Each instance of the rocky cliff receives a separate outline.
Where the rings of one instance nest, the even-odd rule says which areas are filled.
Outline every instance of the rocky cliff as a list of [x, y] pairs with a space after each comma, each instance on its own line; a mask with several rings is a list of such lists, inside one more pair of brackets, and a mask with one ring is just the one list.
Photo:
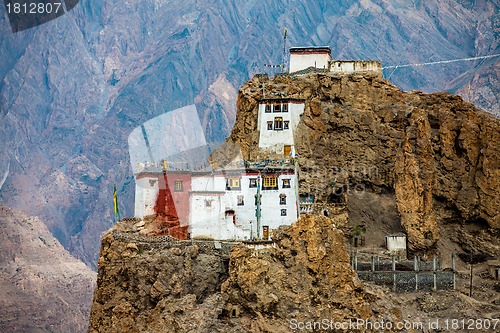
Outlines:
[[[379, 76], [371, 75], [337, 75], [319, 73], [303, 76], [255, 77], [240, 88], [237, 119], [228, 142], [240, 146], [245, 157], [261, 158], [267, 153], [256, 149], [258, 140], [257, 121], [258, 101], [264, 93], [303, 99], [305, 103], [305, 110], [295, 135], [300, 168], [300, 192], [314, 194], [319, 201], [326, 203], [353, 196], [362, 197], [366, 191], [382, 198], [388, 197], [397, 207], [400, 217], [396, 217], [408, 235], [410, 248], [415, 251], [432, 249], [438, 241], [441, 228], [449, 224], [460, 225], [474, 224], [487, 231], [494, 240], [500, 227], [500, 184], [498, 180], [500, 173], [500, 123], [498, 119], [456, 96], [446, 93], [425, 94], [417, 91], [405, 92]], [[499, 256], [498, 242], [487, 251], [480, 237], [475, 243], [492, 256]], [[351, 206], [350, 212], [355, 215], [362, 207]], [[386, 224], [393, 224], [394, 216], [387, 216]], [[365, 216], [367, 221], [355, 221], [371, 224], [370, 216]]]
[[[363, 287], [351, 269], [343, 234], [336, 227], [331, 219], [309, 215], [302, 218], [296, 224], [279, 230], [273, 237], [274, 244], [260, 249], [234, 244], [222, 243], [218, 250], [213, 242], [189, 241], [174, 241], [163, 238], [139, 236], [132, 221], [121, 222], [104, 235], [99, 262], [98, 287], [95, 292], [91, 315], [89, 332], [242, 332], [289, 332], [290, 323], [317, 320], [324, 318], [339, 322], [359, 318], [397, 321], [402, 319], [400, 311], [381, 294], [373, 293]], [[335, 223], [346, 223], [340, 218]]]
[[[385, 288], [362, 283], [351, 269], [343, 232], [338, 229], [346, 226], [348, 216], [337, 216], [333, 219], [314, 215], [303, 215], [297, 223], [280, 229], [273, 234], [273, 244], [244, 244], [195, 241], [179, 241], [165, 237], [142, 237], [139, 232], [144, 227], [142, 222], [131, 220], [120, 222], [103, 236], [99, 264], [98, 282], [91, 311], [89, 333], [190, 332], [256, 332], [277, 333], [309, 331], [381, 332], [380, 328], [370, 327], [362, 323], [389, 323], [393, 325], [411, 325], [400, 331], [417, 332], [440, 331], [429, 329], [429, 324], [440, 320], [442, 330], [446, 319], [464, 317], [472, 320], [498, 317], [500, 310], [497, 283], [475, 277], [475, 300], [461, 293], [468, 289], [469, 276], [463, 273], [457, 274], [457, 290], [410, 294], [396, 294]], [[347, 326], [359, 322], [359, 326]], [[456, 332], [468, 332], [456, 328]], [[424, 326], [411, 326], [420, 323]]]

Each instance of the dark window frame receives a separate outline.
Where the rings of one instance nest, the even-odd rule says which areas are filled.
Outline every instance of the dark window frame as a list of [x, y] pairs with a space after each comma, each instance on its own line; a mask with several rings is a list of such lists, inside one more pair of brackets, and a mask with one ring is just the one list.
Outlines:
[[283, 130], [283, 117], [275, 117], [274, 120], [274, 130]]
[[279, 204], [282, 205], [286, 205], [286, 196], [287, 198], [286, 194], [282, 193], [281, 193], [279, 197]]
[[[227, 177], [226, 180], [226, 190], [231, 190], [229, 191], [236, 190], [241, 190], [241, 177]], [[236, 185], [232, 182], [237, 181], [237, 185]]]

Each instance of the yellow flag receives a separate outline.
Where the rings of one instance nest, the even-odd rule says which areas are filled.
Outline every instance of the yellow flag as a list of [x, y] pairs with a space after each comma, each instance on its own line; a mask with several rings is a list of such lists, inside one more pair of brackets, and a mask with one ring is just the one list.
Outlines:
[[119, 218], [120, 220], [119, 215], [120, 217], [118, 204], [117, 200], [116, 185], [117, 184], [114, 184], [113, 200], [114, 202], [114, 211], [115, 215], [119, 221]]

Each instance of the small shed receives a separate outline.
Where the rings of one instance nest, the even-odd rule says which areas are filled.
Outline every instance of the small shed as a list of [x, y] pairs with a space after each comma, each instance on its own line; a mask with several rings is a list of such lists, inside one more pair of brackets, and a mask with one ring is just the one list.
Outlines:
[[499, 280], [500, 280], [500, 260], [489, 260], [488, 262], [487, 260], [488, 268], [490, 274], [494, 279]]
[[397, 233], [399, 234], [394, 234], [386, 235], [385, 240], [387, 250], [391, 252], [399, 252], [406, 251], [406, 235], [402, 233]]

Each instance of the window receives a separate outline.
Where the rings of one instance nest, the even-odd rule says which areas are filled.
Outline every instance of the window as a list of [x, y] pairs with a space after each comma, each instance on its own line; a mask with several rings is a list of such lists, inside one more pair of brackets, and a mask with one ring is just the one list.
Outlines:
[[264, 187], [275, 187], [276, 185], [276, 178], [274, 177], [264, 177]]
[[274, 104], [274, 112], [281, 112], [281, 104]]
[[283, 128], [283, 118], [281, 117], [275, 117], [274, 120], [274, 129], [277, 130], [282, 130]]
[[287, 216], [287, 210], [285, 209], [281, 209], [281, 216]]
[[268, 121], [267, 124], [267, 128], [268, 130], [272, 130], [273, 128], [273, 122], [272, 121]]
[[284, 126], [283, 128], [285, 129], [289, 129], [289, 121], [285, 121], [283, 122]]
[[279, 197], [280, 199], [280, 205], [286, 205], [286, 195], [282, 193], [282, 195], [281, 193]]
[[243, 206], [244, 204], [244, 196], [242, 195], [238, 195], [237, 198], [237, 205], [239, 206]]
[[212, 200], [209, 200], [205, 199], [205, 207], [212, 207]]
[[282, 188], [291, 188], [290, 179], [283, 179], [282, 182]]
[[152, 188], [156, 183], [156, 180], [149, 180], [149, 184]]
[[282, 107], [282, 112], [288, 112], [288, 104], [283, 104]]
[[291, 154], [291, 145], [284, 145], [284, 155], [286, 156], [290, 156]]
[[256, 188], [257, 186], [257, 178], [250, 178], [249, 181], [249, 188]]
[[265, 178], [264, 176], [262, 189], [265, 190], [271, 190], [275, 189], [276, 190], [278, 189], [277, 182], [277, 178], [273, 176], [268, 176], [266, 177]]
[[226, 190], [239, 190], [241, 189], [241, 185], [240, 178], [227, 178], [226, 181]]
[[174, 184], [174, 192], [183, 192], [183, 181], [179, 180], [176, 180]]
[[265, 107], [265, 112], [267, 113], [271, 113], [271, 104], [266, 104]]

